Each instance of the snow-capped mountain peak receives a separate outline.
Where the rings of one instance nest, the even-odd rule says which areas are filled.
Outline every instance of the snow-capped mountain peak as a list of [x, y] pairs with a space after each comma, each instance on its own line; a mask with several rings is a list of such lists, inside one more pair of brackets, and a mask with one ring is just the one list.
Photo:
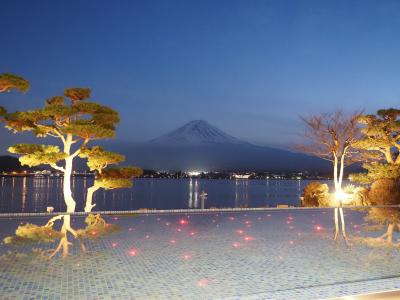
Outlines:
[[164, 144], [171, 145], [175, 144], [180, 145], [185, 144], [189, 145], [210, 144], [246, 144], [246, 143], [224, 132], [206, 121], [202, 120], [193, 120], [182, 126], [158, 138], [152, 140], [151, 143]]

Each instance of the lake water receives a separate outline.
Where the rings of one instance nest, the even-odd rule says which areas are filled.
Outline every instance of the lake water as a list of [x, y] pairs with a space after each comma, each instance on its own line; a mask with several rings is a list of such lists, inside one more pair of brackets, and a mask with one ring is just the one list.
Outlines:
[[[197, 179], [136, 179], [131, 189], [123, 189], [106, 191], [102, 190], [97, 191], [94, 197], [96, 205], [95, 210], [133, 210], [141, 208], [168, 209], [197, 208], [201, 207], [201, 194], [203, 190], [208, 194], [205, 204], [206, 208], [215, 207], [219, 208], [228, 207], [274, 207], [278, 204], [285, 204], [297, 207], [304, 187], [310, 181], [302, 180], [219, 180]], [[53, 206], [57, 212], [65, 210], [62, 192], [62, 179], [47, 177], [42, 178], [20, 177], [0, 177], [0, 213], [13, 212], [45, 212], [47, 206]], [[89, 178], [75, 177], [72, 182], [74, 198], [77, 202], [77, 210], [83, 210], [86, 189], [92, 185], [93, 179]]]

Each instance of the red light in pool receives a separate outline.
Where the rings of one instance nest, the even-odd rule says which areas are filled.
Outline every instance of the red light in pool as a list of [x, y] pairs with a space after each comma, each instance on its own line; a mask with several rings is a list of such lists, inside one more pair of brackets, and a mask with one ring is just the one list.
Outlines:
[[186, 253], [182, 255], [182, 258], [185, 260], [189, 260], [193, 257], [192, 256], [190, 253]]
[[294, 245], [294, 241], [290, 240], [292, 241], [289, 241], [290, 246], [291, 245]]
[[128, 230], [128, 231], [132, 231], [134, 229], [130, 227]]
[[207, 286], [209, 282], [208, 279], [204, 278], [197, 281], [197, 286], [200, 287], [205, 287]]
[[165, 224], [166, 226], [170, 226], [171, 223], [170, 222], [166, 222]]
[[146, 235], [145, 238], [148, 239], [151, 237], [148, 235]]
[[232, 247], [237, 248], [241, 247], [240, 246], [240, 244], [236, 242], [235, 241], [232, 245]]
[[180, 232], [183, 230], [181, 228], [177, 228], [177, 231]]
[[176, 240], [172, 239], [174, 240], [170, 240], [171, 245], [172, 244], [176, 244]]
[[267, 214], [267, 217], [271, 217], [271, 214]]
[[232, 221], [236, 219], [232, 216], [231, 215], [228, 219]]
[[188, 224], [188, 220], [186, 219], [181, 219], [179, 222], [180, 225], [187, 225]]
[[236, 230], [236, 233], [240, 235], [243, 234], [244, 234], [244, 230], [240, 229]]
[[118, 220], [118, 217], [113, 217], [113, 220]]
[[323, 227], [321, 225], [317, 225], [313, 228], [315, 228], [315, 230], [319, 231], [323, 230]]
[[112, 245], [113, 248], [117, 247], [118, 244], [115, 242], [113, 242]]
[[254, 240], [254, 237], [250, 236], [245, 236], [244, 239], [246, 241], [250, 241]]
[[191, 235], [189, 236], [194, 236], [196, 233], [193, 231], [192, 230], [189, 234]]
[[246, 224], [251, 224], [251, 221], [246, 220], [245, 223]]
[[132, 256], [138, 256], [139, 253], [137, 249], [132, 249], [129, 251], [129, 255]]

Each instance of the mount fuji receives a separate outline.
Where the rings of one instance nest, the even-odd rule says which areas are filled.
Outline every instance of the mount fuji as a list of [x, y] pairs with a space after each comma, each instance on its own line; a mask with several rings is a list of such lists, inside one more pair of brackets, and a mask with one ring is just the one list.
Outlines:
[[193, 120], [182, 126], [168, 133], [150, 141], [151, 144], [168, 145], [175, 146], [179, 145], [183, 146], [191, 146], [189, 145], [197, 146], [202, 145], [221, 144], [233, 144], [231, 145], [248, 144], [224, 132], [206, 121], [202, 120]]
[[224, 132], [206, 121], [200, 120], [194, 120], [166, 134], [142, 144], [133, 146], [125, 146], [123, 152], [127, 154], [127, 161], [146, 169], [161, 170], [180, 170], [185, 171], [194, 170], [219, 171], [217, 170], [234, 171], [325, 171], [329, 166], [326, 162], [314, 157], [303, 154], [275, 148], [258, 146], [239, 139]]

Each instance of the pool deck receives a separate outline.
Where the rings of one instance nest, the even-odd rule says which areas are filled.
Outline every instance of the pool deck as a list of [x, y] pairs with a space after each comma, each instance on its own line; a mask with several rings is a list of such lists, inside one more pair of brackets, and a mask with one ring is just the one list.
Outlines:
[[[97, 239], [84, 241], [87, 251], [81, 254], [79, 243], [71, 239], [73, 243], [70, 257], [64, 260], [59, 257], [44, 261], [37, 260], [32, 254], [32, 248], [53, 249], [54, 245], [30, 245], [14, 248], [0, 243], [0, 299], [140, 299], [286, 299], [325, 299], [400, 289], [400, 263], [398, 250], [369, 248], [363, 245], [354, 245], [348, 249], [343, 242], [332, 240], [333, 209], [230, 209], [222, 210], [189, 212], [185, 210], [159, 213], [140, 211], [133, 214], [129, 212], [104, 212], [107, 222], [120, 226], [120, 231]], [[0, 219], [0, 239], [12, 234], [19, 224], [27, 222], [42, 225], [47, 222], [49, 214], [20, 217], [5, 216]], [[352, 210], [345, 210], [349, 236], [364, 236], [372, 233], [362, 230], [363, 212]], [[84, 215], [72, 216], [72, 226], [77, 229], [83, 226]]]

